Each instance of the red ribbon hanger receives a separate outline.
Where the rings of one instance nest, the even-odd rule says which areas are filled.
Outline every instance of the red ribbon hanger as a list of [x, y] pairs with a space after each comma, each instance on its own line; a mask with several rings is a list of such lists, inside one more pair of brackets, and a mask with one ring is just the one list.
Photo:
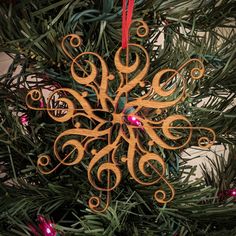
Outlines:
[[[132, 18], [134, 6], [134, 0], [129, 0], [123, 0], [122, 11], [122, 47], [123, 49], [127, 48], [129, 39], [129, 29], [132, 22]], [[127, 1], [128, 1], [128, 5], [127, 2]]]

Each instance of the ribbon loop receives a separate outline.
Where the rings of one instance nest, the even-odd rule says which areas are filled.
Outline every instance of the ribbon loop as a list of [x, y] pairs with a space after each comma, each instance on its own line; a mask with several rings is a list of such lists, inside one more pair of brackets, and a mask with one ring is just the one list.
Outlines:
[[[129, 29], [132, 22], [132, 18], [134, 6], [134, 0], [129, 0], [123, 0], [122, 13], [122, 47], [123, 49], [127, 48], [129, 39]], [[127, 1], [128, 1], [128, 5], [127, 2]]]

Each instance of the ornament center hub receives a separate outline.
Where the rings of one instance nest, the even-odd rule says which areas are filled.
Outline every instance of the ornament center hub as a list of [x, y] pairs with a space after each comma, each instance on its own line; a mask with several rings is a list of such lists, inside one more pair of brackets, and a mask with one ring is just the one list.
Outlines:
[[123, 123], [123, 114], [113, 114], [113, 121], [114, 125], [116, 123]]

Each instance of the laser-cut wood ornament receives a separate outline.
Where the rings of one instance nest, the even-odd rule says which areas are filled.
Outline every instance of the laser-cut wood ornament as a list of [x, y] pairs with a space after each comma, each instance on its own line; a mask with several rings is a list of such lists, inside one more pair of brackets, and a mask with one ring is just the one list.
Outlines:
[[[74, 56], [71, 49], [77, 50], [81, 44], [81, 38], [74, 34], [69, 34], [63, 38], [61, 46], [66, 55], [72, 60], [70, 69], [72, 77], [77, 83], [83, 86], [84, 91], [76, 91], [70, 88], [63, 88], [57, 89], [49, 96], [46, 108], [36, 107], [43, 95], [40, 90], [31, 90], [26, 97], [26, 104], [30, 109], [39, 110], [46, 110], [51, 118], [57, 122], [63, 122], [72, 121], [73, 128], [64, 131], [55, 140], [53, 149], [57, 163], [54, 167], [50, 156], [43, 154], [38, 157], [37, 166], [42, 174], [51, 174], [61, 165], [67, 166], [78, 165], [85, 159], [91, 158], [87, 168], [88, 180], [95, 189], [102, 193], [98, 196], [92, 196], [88, 202], [90, 209], [96, 212], [103, 212], [108, 208], [111, 197], [111, 193], [119, 184], [122, 178], [121, 166], [125, 164], [133, 180], [144, 186], [154, 185], [162, 181], [167, 185], [170, 191], [166, 192], [162, 189], [157, 189], [154, 194], [155, 200], [159, 203], [164, 204], [174, 200], [175, 190], [165, 177], [166, 169], [165, 160], [155, 151], [159, 147], [170, 150], [182, 149], [191, 141], [193, 131], [198, 131], [201, 135], [197, 142], [200, 147], [208, 148], [215, 142], [215, 134], [212, 129], [203, 127], [193, 127], [187, 117], [178, 114], [156, 120], [163, 110], [176, 105], [184, 99], [187, 87], [187, 76], [194, 80], [202, 78], [204, 74], [204, 66], [200, 59], [191, 59], [182, 65], [178, 70], [172, 69], [163, 69], [154, 76], [149, 90], [144, 95], [136, 96], [133, 91], [138, 88], [146, 87], [145, 78], [149, 70], [150, 62], [149, 55], [143, 46], [130, 42], [126, 50], [119, 48], [115, 55], [114, 64], [119, 76], [110, 73], [107, 65], [101, 56], [93, 52], [84, 52]], [[141, 25], [137, 29], [138, 38], [148, 36], [148, 27], [144, 21], [133, 21]], [[116, 91], [111, 91], [109, 85], [116, 78], [118, 85]], [[153, 119], [147, 111], [157, 109]], [[95, 147], [96, 140], [102, 141], [103, 147]], [[118, 160], [118, 152], [126, 152], [125, 156]], [[105, 203], [101, 200], [103, 192], [107, 193]], [[91, 98], [95, 93], [95, 98]]]

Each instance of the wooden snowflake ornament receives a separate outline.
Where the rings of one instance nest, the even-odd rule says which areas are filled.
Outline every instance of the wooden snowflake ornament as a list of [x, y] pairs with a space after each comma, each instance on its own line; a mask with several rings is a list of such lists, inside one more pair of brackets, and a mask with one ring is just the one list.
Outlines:
[[[199, 135], [198, 146], [208, 148], [215, 142], [215, 134], [213, 130], [203, 127], [193, 127], [187, 117], [177, 114], [166, 117], [160, 115], [164, 110], [175, 105], [184, 99], [189, 79], [197, 80], [204, 76], [204, 64], [198, 59], [192, 59], [188, 61], [177, 70], [173, 69], [164, 69], [155, 74], [149, 86], [149, 90], [142, 95], [136, 93], [146, 88], [149, 82], [144, 80], [149, 71], [150, 61], [147, 51], [140, 45], [130, 42], [126, 50], [119, 48], [115, 54], [114, 65], [118, 74], [111, 74], [107, 65], [101, 56], [93, 52], [84, 52], [78, 54], [81, 43], [81, 39], [78, 35], [69, 34], [62, 41], [62, 48], [67, 56], [72, 60], [70, 69], [72, 77], [84, 90], [76, 91], [70, 88], [63, 88], [57, 89], [49, 96], [46, 108], [36, 107], [42, 97], [41, 91], [34, 89], [27, 94], [26, 101], [28, 107], [35, 110], [46, 110], [51, 118], [58, 122], [72, 121], [73, 127], [63, 132], [56, 138], [53, 148], [57, 164], [47, 155], [43, 154], [38, 157], [37, 165], [41, 173], [46, 174], [52, 173], [61, 165], [71, 166], [87, 162], [87, 168], [88, 180], [95, 189], [102, 193], [98, 196], [92, 196], [89, 200], [89, 207], [96, 212], [105, 211], [109, 205], [111, 196], [111, 191], [117, 188], [122, 178], [122, 169], [127, 168], [132, 179], [138, 183], [145, 186], [155, 185], [161, 181], [168, 186], [168, 192], [158, 188], [154, 193], [154, 197], [157, 202], [163, 204], [170, 202], [174, 198], [175, 190], [165, 177], [166, 169], [165, 162], [158, 152], [158, 148], [173, 150], [184, 148], [190, 141], [195, 130]], [[134, 21], [140, 25], [137, 29], [137, 35], [142, 38], [148, 34], [148, 27], [144, 21]], [[105, 204], [102, 196], [106, 192]], [[110, 86], [116, 81], [117, 86]], [[75, 51], [78, 55], [73, 56]]]

